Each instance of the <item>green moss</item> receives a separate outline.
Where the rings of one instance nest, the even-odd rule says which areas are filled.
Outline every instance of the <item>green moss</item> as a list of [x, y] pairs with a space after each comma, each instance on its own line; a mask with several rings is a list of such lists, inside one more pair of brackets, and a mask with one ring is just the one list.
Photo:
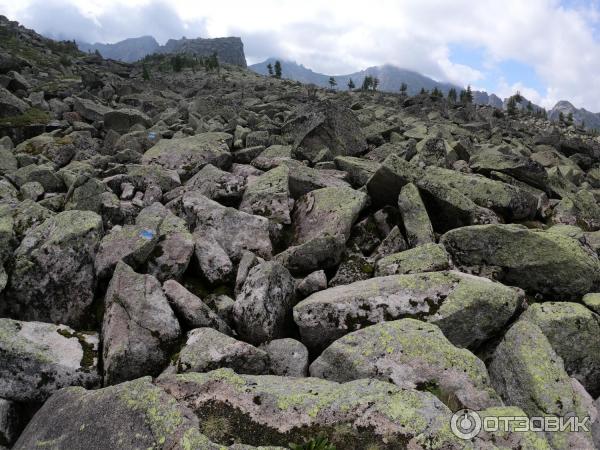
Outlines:
[[45, 124], [50, 121], [50, 117], [48, 113], [44, 111], [37, 108], [31, 108], [24, 113], [20, 115], [0, 118], [0, 126], [21, 127], [30, 125], [35, 124]]

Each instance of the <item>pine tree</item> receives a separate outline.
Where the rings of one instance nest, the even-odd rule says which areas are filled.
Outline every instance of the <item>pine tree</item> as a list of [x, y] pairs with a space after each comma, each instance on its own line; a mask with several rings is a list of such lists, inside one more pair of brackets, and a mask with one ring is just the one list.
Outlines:
[[436, 86], [432, 92], [432, 97], [437, 98], [443, 98], [443, 95], [441, 91]]
[[372, 90], [375, 91], [376, 91], [379, 85], [379, 79], [376, 77], [374, 77], [372, 83]]
[[564, 123], [564, 116], [563, 112], [559, 112], [559, 115], [558, 120], [560, 124]]
[[454, 103], [457, 101], [457, 92], [455, 88], [451, 88], [448, 93], [448, 100]]
[[400, 92], [402, 95], [406, 95], [407, 93], [408, 86], [407, 85], [405, 82], [402, 82], [400, 88]]
[[351, 90], [355, 89], [355, 84], [351, 78], [350, 78], [347, 85], [349, 90], [351, 91]]
[[143, 66], [143, 70], [142, 75], [143, 79], [147, 81], [150, 79], [150, 74], [147, 65], [144, 64]]
[[531, 102], [532, 101], [528, 101], [526, 108], [529, 114], [531, 115], [533, 111], [533, 106]]
[[270, 62], [267, 66], [267, 68], [269, 76], [273, 76], [273, 67], [271, 63]]
[[373, 77], [369, 75], [367, 75], [363, 80], [362, 87], [360, 88], [364, 91], [370, 90], [373, 83]]
[[466, 90], [465, 93], [465, 103], [467, 104], [471, 104], [473, 101], [473, 96], [472, 91], [470, 85], [468, 85]]
[[573, 123], [573, 114], [574, 113], [570, 112], [569, 113], [567, 116], [567, 123], [568, 125], [572, 125]]
[[507, 104], [507, 113], [511, 116], [515, 116], [517, 113], [517, 108], [516, 104], [517, 104], [516, 100], [516, 96], [512, 96], [508, 99]]
[[427, 92], [423, 86], [420, 91], [420, 95], [428, 94], [427, 93]]
[[275, 63], [274, 68], [274, 74], [275, 78], [281, 79], [282, 75], [282, 68], [281, 64], [279, 60], [278, 59]]
[[329, 80], [328, 82], [332, 90], [333, 89], [337, 86], [337, 82], [333, 76], [330, 76]]

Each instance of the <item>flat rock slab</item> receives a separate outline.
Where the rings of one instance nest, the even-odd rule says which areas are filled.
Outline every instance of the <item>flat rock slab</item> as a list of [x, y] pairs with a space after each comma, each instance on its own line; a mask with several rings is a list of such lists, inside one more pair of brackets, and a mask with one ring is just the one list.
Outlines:
[[294, 307], [294, 319], [299, 328], [303, 343], [310, 347], [323, 348], [347, 333], [381, 322], [406, 318], [417, 318], [438, 325], [450, 342], [459, 347], [473, 347], [483, 342], [501, 330], [521, 305], [522, 301], [520, 293], [513, 289], [486, 279], [457, 272], [447, 271], [420, 274], [398, 275], [379, 277], [327, 289], [311, 295]]

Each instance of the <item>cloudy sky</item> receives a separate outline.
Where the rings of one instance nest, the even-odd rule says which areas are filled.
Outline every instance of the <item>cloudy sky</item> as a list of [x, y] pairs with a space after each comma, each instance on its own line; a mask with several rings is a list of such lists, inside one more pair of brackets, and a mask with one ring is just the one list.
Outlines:
[[129, 37], [152, 35], [162, 44], [169, 38], [215, 37], [233, 35], [243, 37], [248, 63], [258, 62], [272, 56], [295, 60], [316, 71], [329, 74], [349, 73], [374, 65], [389, 63], [421, 72], [434, 78], [472, 86], [506, 97], [518, 90], [536, 103], [551, 108], [558, 100], [566, 99], [581, 107], [600, 112], [600, 0], [373, 0], [369, 2], [306, 0], [258, 0], [254, 1], [214, 0], [128, 0], [0, 0], [0, 12], [45, 35], [91, 42], [113, 42]]

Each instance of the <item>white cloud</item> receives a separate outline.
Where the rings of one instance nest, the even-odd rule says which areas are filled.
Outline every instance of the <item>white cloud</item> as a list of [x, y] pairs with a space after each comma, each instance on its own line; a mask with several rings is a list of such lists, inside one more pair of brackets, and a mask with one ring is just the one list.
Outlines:
[[[456, 0], [447, 3], [436, 0], [376, 0], [356, 6], [350, 2], [338, 0], [322, 1], [263, 0], [258, 2], [227, 0], [214, 1], [198, 0], [173, 0], [167, 3], [177, 17], [170, 29], [178, 28], [189, 37], [201, 34], [210, 36], [241, 35], [244, 40], [248, 58], [254, 61], [270, 56], [280, 56], [296, 60], [317, 71], [336, 74], [348, 72], [387, 62], [424, 73], [438, 79], [481, 85], [487, 71], [453, 62], [449, 50], [452, 45], [467, 45], [482, 48], [489, 66], [508, 59], [531, 65], [545, 88], [545, 93], [519, 83], [510, 86], [501, 83], [497, 86], [498, 94], [517, 88], [525, 95], [547, 107], [563, 98], [591, 110], [600, 111], [600, 45], [596, 28], [600, 16], [597, 1], [569, 1], [570, 10], [557, 0]], [[71, 6], [87, 17], [106, 20], [112, 14], [121, 15], [124, 7], [118, 0], [61, 0], [62, 4]], [[35, 7], [41, 0], [23, 0], [19, 2], [0, 0], [0, 8], [13, 19], [22, 20], [35, 18]], [[130, 15], [138, 8], [150, 22], [144, 34], [160, 34], [156, 27], [161, 21], [153, 17], [153, 7], [159, 3], [146, 0], [127, 1], [127, 10]], [[107, 40], [132, 36], [126, 20], [121, 30], [107, 28], [119, 26], [121, 22], [113, 20], [110, 25], [93, 31]], [[53, 26], [66, 35], [71, 24], [58, 17]]]

